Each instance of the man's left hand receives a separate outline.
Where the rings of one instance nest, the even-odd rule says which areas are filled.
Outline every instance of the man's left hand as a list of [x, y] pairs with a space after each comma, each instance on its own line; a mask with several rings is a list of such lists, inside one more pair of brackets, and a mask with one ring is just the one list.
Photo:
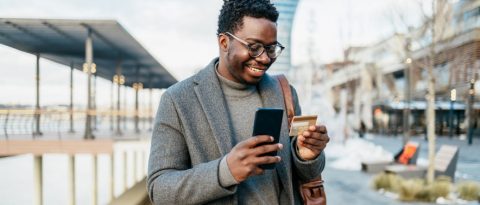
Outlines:
[[312, 160], [316, 158], [325, 149], [326, 145], [329, 141], [329, 138], [326, 127], [323, 125], [319, 125], [315, 126], [310, 126], [308, 131], [304, 131], [302, 135], [298, 135], [297, 140], [298, 153], [299, 157], [303, 160]]

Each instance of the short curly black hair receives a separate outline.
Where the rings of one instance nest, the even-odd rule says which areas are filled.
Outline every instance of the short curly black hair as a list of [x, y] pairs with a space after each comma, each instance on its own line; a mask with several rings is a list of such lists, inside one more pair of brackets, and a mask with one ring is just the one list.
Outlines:
[[243, 17], [246, 16], [258, 18], [265, 18], [271, 21], [276, 23], [278, 19], [279, 14], [277, 10], [273, 4], [268, 0], [225, 0], [218, 19], [218, 24], [217, 35], [227, 32], [233, 33], [243, 26]]

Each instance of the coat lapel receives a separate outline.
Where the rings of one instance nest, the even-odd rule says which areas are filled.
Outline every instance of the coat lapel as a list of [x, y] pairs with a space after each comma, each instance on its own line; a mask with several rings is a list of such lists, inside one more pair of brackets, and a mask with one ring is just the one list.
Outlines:
[[[284, 101], [280, 85], [276, 78], [272, 77], [268, 75], [265, 75], [258, 85], [259, 92], [263, 102], [264, 107], [273, 108], [280, 108], [284, 109], [284, 113], [282, 123], [280, 142], [285, 147], [278, 153], [282, 160], [278, 165], [277, 163], [277, 169], [276, 169], [282, 184], [287, 193], [293, 193], [290, 187], [293, 187], [292, 182], [291, 173], [292, 167], [291, 163], [290, 144], [290, 140], [288, 134], [288, 125], [286, 111]], [[293, 199], [293, 195], [289, 195], [291, 202]]]
[[225, 155], [233, 148], [233, 141], [231, 137], [233, 135], [232, 130], [231, 121], [228, 114], [225, 99], [218, 79], [215, 70], [215, 64], [219, 59], [214, 59], [206, 68], [202, 70], [196, 75], [195, 80], [196, 86], [193, 87], [205, 114], [214, 137], [221, 154]]

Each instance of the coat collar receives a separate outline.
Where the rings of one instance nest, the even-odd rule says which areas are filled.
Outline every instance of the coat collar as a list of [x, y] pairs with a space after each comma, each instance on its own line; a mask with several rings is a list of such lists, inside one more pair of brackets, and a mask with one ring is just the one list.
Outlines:
[[224, 95], [221, 88], [219, 80], [215, 72], [215, 65], [218, 61], [218, 58], [215, 58], [203, 69], [194, 77], [194, 81], [195, 85], [194, 88], [196, 95], [199, 100], [208, 122], [212, 131], [218, 147], [222, 155], [226, 155], [231, 150], [234, 145], [231, 137], [233, 134], [233, 130], [227, 109], [227, 106]]

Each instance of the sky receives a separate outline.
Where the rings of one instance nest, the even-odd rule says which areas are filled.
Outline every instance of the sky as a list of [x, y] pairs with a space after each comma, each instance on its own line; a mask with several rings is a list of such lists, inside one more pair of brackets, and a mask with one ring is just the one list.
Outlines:
[[[50, 18], [73, 19], [115, 19], [179, 80], [185, 79], [208, 64], [210, 60], [218, 55], [218, 48], [216, 40], [217, 19], [223, 0], [100, 0], [96, 1], [74, 0], [51, 0], [47, 1], [31, 0], [0, 0], [0, 18]], [[368, 45], [386, 38], [399, 29], [394, 27], [394, 10], [414, 10], [416, 0], [341, 0], [331, 1], [323, 0], [300, 0], [297, 10], [292, 31], [292, 64], [297, 65], [307, 63], [312, 56], [317, 63], [325, 63], [342, 59], [342, 50], [350, 45]], [[34, 104], [34, 86], [35, 56], [20, 52], [0, 44], [0, 104]], [[41, 104], [67, 104], [69, 97], [69, 68], [43, 59], [40, 63], [41, 71]], [[81, 72], [75, 72], [75, 89], [74, 102], [81, 104], [86, 100], [86, 78]], [[104, 80], [97, 80], [97, 96], [110, 96], [111, 84]], [[409, 15], [411, 25], [418, 21], [418, 15]], [[99, 104], [106, 106], [110, 104], [110, 100], [98, 99]], [[149, 94], [145, 91], [140, 94], [145, 99]], [[132, 97], [127, 97], [127, 104], [132, 104]], [[133, 91], [127, 90], [127, 96], [133, 96]]]

